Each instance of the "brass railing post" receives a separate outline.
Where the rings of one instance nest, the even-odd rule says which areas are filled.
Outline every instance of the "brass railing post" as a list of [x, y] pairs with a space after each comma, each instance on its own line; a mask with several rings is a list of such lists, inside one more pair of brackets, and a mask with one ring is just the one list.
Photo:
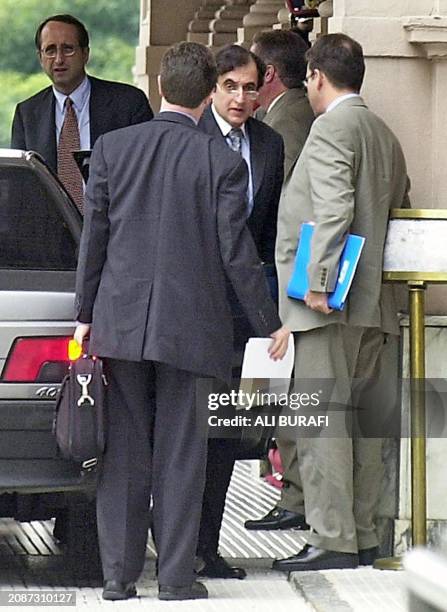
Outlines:
[[[425, 350], [425, 291], [428, 283], [447, 284], [447, 258], [432, 258], [433, 250], [425, 248], [432, 231], [439, 252], [444, 253], [444, 247], [440, 240], [439, 236], [443, 237], [447, 228], [447, 209], [404, 209], [391, 210], [390, 223], [394, 224], [393, 228], [388, 227], [388, 236], [384, 256], [384, 271], [383, 278], [385, 282], [407, 283], [409, 298], [410, 390], [410, 421], [409, 434], [411, 453], [411, 531], [413, 547], [427, 546], [427, 492], [426, 469]], [[389, 557], [375, 560], [374, 567], [378, 569], [402, 569], [401, 557]], [[419, 226], [415, 233], [415, 223]], [[439, 224], [443, 225], [441, 233]]]
[[412, 517], [412, 546], [425, 546], [427, 539], [426, 519], [427, 515], [426, 490], [426, 428], [425, 405], [425, 335], [424, 318], [425, 294], [426, 286], [424, 282], [408, 282], [409, 294], [410, 376], [411, 437], [411, 456], [412, 488], [411, 495]]

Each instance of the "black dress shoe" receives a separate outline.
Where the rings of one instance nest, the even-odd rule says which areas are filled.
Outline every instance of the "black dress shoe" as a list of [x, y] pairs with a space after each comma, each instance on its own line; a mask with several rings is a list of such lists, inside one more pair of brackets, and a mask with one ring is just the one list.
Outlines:
[[238, 579], [242, 580], [246, 577], [246, 573], [244, 569], [238, 567], [230, 566], [224, 558], [218, 554], [211, 555], [203, 554], [200, 556], [204, 564], [196, 573], [200, 577], [231, 579]]
[[282, 530], [295, 528], [301, 530], [307, 530], [311, 527], [306, 523], [304, 515], [286, 510], [279, 507], [275, 507], [266, 515], [260, 519], [256, 520], [247, 520], [244, 525], [247, 530]]
[[373, 564], [379, 555], [379, 547], [378, 546], [365, 549], [359, 550], [359, 564], [362, 566], [368, 566]]
[[356, 568], [359, 563], [359, 558], [357, 554], [332, 551], [318, 548], [312, 546], [306, 545], [300, 553], [285, 559], [276, 560], [273, 562], [272, 569], [286, 572], [297, 571]]
[[130, 598], [136, 597], [137, 593], [135, 585], [133, 582], [125, 583], [113, 580], [108, 580], [110, 581], [105, 581], [102, 596], [104, 600], [109, 600], [113, 601], [118, 600], [126, 600]]
[[166, 601], [186, 600], [195, 599], [208, 599], [208, 592], [205, 586], [199, 582], [195, 582], [190, 586], [183, 587], [167, 586], [159, 586], [159, 590], [158, 599]]

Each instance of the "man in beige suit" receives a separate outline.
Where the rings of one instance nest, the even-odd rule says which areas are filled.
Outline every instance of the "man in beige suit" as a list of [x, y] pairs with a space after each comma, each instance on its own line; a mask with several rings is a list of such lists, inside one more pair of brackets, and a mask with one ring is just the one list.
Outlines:
[[[364, 61], [361, 45], [343, 34], [332, 34], [321, 37], [307, 53], [308, 65], [306, 78], [310, 103], [317, 116], [303, 151], [286, 185], [279, 211], [276, 257], [279, 278], [280, 314], [285, 324], [295, 332], [295, 379], [329, 379], [334, 391], [324, 401], [330, 401], [329, 426], [335, 427], [335, 435], [322, 431], [320, 437], [300, 437], [296, 446], [305, 499], [306, 519], [311, 528], [308, 544], [300, 553], [289, 558], [275, 561], [273, 567], [281, 571], [313, 570], [351, 567], [372, 562], [377, 553], [378, 540], [375, 532], [374, 519], [382, 474], [381, 439], [350, 435], [347, 412], [333, 409], [347, 406], [362, 407], [354, 399], [354, 378], [359, 389], [375, 376], [388, 334], [398, 334], [396, 309], [389, 286], [382, 286], [382, 258], [390, 208], [408, 205], [408, 182], [404, 157], [397, 139], [381, 119], [369, 111], [359, 94], [364, 74]], [[348, 231], [364, 236], [366, 241], [345, 310], [334, 312], [328, 306], [328, 294], [334, 289], [341, 254]], [[292, 273], [300, 226], [304, 222], [315, 222], [310, 261], [307, 271], [310, 288], [303, 303], [287, 297], [287, 285]]]
[[278, 31], [258, 32], [254, 37], [251, 51], [263, 60], [266, 65], [266, 71], [263, 84], [259, 90], [258, 104], [266, 112], [262, 120], [283, 136], [285, 152], [284, 179], [287, 180], [289, 172], [294, 166], [302, 150], [310, 130], [314, 117], [306, 95], [303, 82], [306, 74], [306, 66], [305, 55], [308, 48], [303, 39], [289, 30]]
[[[308, 46], [300, 36], [290, 31], [279, 30], [256, 33], [250, 50], [261, 58], [266, 65], [264, 84], [260, 87], [258, 101], [265, 114], [262, 120], [279, 133], [284, 141], [284, 179], [287, 180], [300, 155], [311, 128], [314, 116], [305, 92], [304, 83], [306, 72], [306, 61], [305, 56]], [[245, 521], [245, 527], [250, 530], [308, 529], [304, 514], [304, 498], [297, 458], [295, 441], [287, 439], [276, 439], [277, 445], [279, 449], [284, 470], [281, 498], [276, 506], [262, 518]]]

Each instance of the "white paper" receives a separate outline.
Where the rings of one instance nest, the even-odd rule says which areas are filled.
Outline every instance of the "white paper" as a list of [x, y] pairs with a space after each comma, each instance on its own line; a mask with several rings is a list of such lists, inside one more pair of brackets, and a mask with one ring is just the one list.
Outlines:
[[272, 342], [272, 338], [250, 338], [246, 344], [242, 368], [241, 378], [246, 379], [290, 379], [294, 363], [294, 344], [293, 333], [289, 337], [288, 349], [283, 359], [275, 361], [269, 357], [268, 349]]

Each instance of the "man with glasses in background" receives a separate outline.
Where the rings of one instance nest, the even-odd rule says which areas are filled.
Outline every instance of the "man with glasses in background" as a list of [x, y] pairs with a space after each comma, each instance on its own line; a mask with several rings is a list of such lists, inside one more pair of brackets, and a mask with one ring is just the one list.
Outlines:
[[44, 20], [36, 30], [35, 43], [41, 66], [53, 84], [17, 105], [13, 121], [11, 147], [20, 149], [37, 151], [60, 179], [81, 211], [83, 206], [83, 191], [82, 178], [72, 154], [74, 150], [90, 150], [99, 136], [109, 131], [150, 120], [153, 116], [148, 100], [142, 91], [130, 85], [98, 79], [87, 75], [85, 69], [89, 56], [89, 35], [84, 25], [74, 17], [66, 14], [52, 16]]
[[[216, 55], [218, 79], [212, 97], [212, 104], [205, 111], [198, 125], [205, 132], [225, 141], [228, 146], [242, 156], [247, 165], [249, 173], [249, 183], [246, 196], [246, 208], [247, 222], [265, 270], [273, 298], [277, 300], [276, 272], [274, 266], [274, 256], [277, 226], [277, 213], [283, 178], [284, 150], [282, 137], [267, 125], [252, 117], [265, 74], [265, 64], [256, 56], [239, 45], [230, 45], [221, 49]], [[239, 445], [233, 440], [215, 438], [209, 440], [207, 474], [198, 547], [199, 567], [198, 572], [200, 576], [243, 579], [246, 574], [242, 568], [230, 567], [218, 553], [218, 542], [226, 495]], [[234, 292], [229, 287], [229, 295], [232, 307], [234, 331], [234, 374], [238, 375], [246, 342], [249, 337], [255, 335], [239, 304]]]

